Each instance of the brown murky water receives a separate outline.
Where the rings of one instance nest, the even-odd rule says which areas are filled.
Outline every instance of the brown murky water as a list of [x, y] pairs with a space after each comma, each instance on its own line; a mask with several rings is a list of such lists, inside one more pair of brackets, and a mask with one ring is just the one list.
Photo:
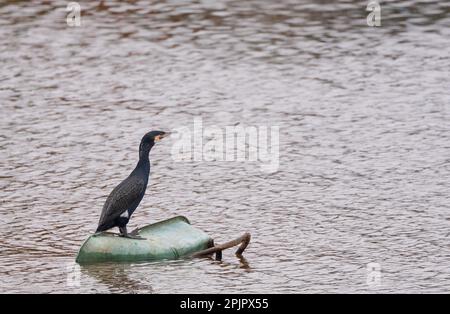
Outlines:
[[[382, 27], [374, 28], [366, 25], [366, 1], [205, 1], [108, 1], [102, 6], [96, 1], [82, 1], [81, 27], [66, 26], [66, 1], [0, 1], [0, 202], [0, 292], [149, 292], [153, 293], [208, 292], [449, 292], [450, 280], [450, 83], [450, 7], [447, 1], [398, 1], [382, 4]], [[159, 143], [151, 153], [152, 171], [148, 192], [130, 223], [131, 228], [182, 214], [221, 242], [248, 230], [254, 236], [243, 261], [226, 251], [222, 263], [210, 259], [136, 264], [109, 264], [81, 268], [80, 286], [67, 285], [68, 272], [83, 240], [95, 229], [103, 202], [113, 187], [130, 173], [136, 162], [139, 139], [149, 129], [172, 130], [181, 126], [192, 126], [194, 117], [202, 117], [204, 125], [280, 126], [280, 164], [277, 173], [263, 173], [256, 162], [174, 162], [171, 157], [172, 140]], [[382, 279], [370, 285], [367, 263], [379, 263]]]

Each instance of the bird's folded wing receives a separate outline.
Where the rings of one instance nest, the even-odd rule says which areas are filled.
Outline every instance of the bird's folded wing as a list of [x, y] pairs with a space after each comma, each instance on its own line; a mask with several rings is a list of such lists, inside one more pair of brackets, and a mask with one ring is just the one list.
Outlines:
[[108, 197], [104, 205], [100, 219], [99, 225], [115, 219], [142, 199], [143, 193], [145, 192], [146, 186], [144, 179], [136, 176], [130, 176], [119, 184], [111, 193]]

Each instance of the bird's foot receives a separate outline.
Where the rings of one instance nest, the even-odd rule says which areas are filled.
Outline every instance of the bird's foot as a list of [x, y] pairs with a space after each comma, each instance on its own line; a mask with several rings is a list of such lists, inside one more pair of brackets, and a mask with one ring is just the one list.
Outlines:
[[141, 237], [136, 233], [138, 233], [138, 229], [133, 230], [130, 234], [129, 232], [128, 234], [126, 226], [122, 227], [119, 227], [119, 229], [121, 232], [121, 236], [126, 238], [135, 239], [144, 240], [146, 239]]
[[137, 235], [129, 234], [123, 235], [122, 233], [121, 237], [132, 239], [141, 240], [146, 240], [146, 238], [141, 237]]
[[95, 237], [103, 235], [108, 235], [119, 236], [119, 234], [111, 232], [103, 231], [99, 232], [97, 232], [92, 235]]

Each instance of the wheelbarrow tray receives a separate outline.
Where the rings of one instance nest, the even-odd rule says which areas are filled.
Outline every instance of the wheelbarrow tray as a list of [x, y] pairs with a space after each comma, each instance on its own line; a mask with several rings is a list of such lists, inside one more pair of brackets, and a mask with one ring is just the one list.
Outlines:
[[180, 258], [190, 256], [197, 252], [210, 248], [213, 244], [213, 239], [204, 232], [192, 226], [186, 217], [178, 216], [173, 218], [146, 226], [137, 230], [137, 234], [146, 240], [125, 238], [109, 233], [104, 233], [90, 236], [83, 244], [79, 251], [76, 262], [80, 264], [86, 264], [104, 262], [131, 262], [148, 261], [171, 260]]

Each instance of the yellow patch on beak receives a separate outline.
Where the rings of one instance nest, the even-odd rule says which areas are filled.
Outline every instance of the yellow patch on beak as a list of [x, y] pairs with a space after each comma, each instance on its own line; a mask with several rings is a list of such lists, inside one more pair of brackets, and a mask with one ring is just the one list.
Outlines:
[[164, 139], [164, 135], [159, 135], [155, 136], [155, 142], [157, 142], [161, 140], [163, 137]]

